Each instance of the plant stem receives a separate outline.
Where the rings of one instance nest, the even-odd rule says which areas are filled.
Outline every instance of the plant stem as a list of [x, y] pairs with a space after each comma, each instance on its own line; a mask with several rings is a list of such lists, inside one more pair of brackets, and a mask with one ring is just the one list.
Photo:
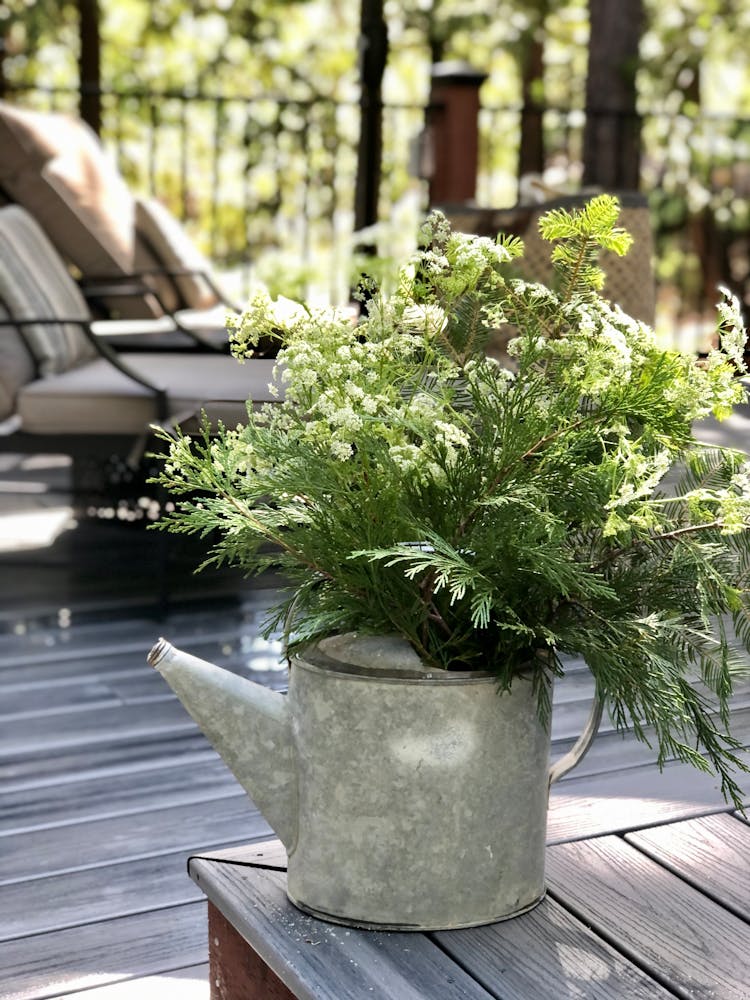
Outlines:
[[717, 519], [711, 522], [706, 522], [699, 525], [689, 525], [656, 535], [651, 535], [645, 538], [637, 539], [630, 545], [613, 550], [598, 562], [590, 565], [590, 570], [595, 571], [626, 554], [630, 553], [639, 548], [652, 542], [667, 541], [689, 534], [694, 534], [701, 531], [714, 530], [723, 526], [723, 522]]

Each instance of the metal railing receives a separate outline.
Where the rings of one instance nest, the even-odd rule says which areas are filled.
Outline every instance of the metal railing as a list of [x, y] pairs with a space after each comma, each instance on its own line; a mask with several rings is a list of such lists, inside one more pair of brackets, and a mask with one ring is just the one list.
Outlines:
[[[309, 294], [312, 289], [336, 301], [344, 298], [352, 280], [353, 214], [359, 108], [353, 103], [214, 95], [172, 91], [115, 93], [102, 92], [102, 138], [133, 190], [157, 195], [183, 221], [198, 244], [221, 267], [241, 270], [245, 287], [254, 273], [291, 294]], [[657, 275], [662, 299], [677, 323], [696, 325], [690, 337], [699, 337], [716, 298], [715, 285], [721, 281], [750, 296], [750, 120], [716, 116], [643, 112], [640, 116], [642, 152], [641, 189], [651, 200], [657, 247]], [[575, 191], [580, 186], [585, 115], [581, 109], [484, 107], [479, 115], [480, 151], [477, 203], [501, 208], [515, 203], [518, 187], [516, 172], [522, 115], [532, 113], [541, 115], [545, 152], [544, 180], [551, 186]], [[381, 255], [398, 254], [413, 240], [419, 214], [427, 208], [427, 183], [418, 177], [416, 145], [426, 115], [423, 106], [387, 105], [383, 109], [384, 131], [380, 215], [383, 234], [376, 242]], [[16, 87], [10, 99], [37, 109], [77, 110], [78, 93], [74, 88], [49, 90]]]
[[[265, 267], [265, 279], [285, 283], [291, 292], [309, 291], [311, 286], [324, 296], [339, 300], [347, 294], [353, 248], [354, 199], [359, 105], [323, 99], [308, 101], [279, 98], [249, 98], [170, 91], [158, 92], [133, 90], [126, 93], [102, 91], [102, 143], [113, 153], [120, 171], [135, 192], [158, 196], [183, 223], [202, 250], [223, 269], [242, 271], [245, 287], [252, 273]], [[383, 108], [384, 149], [380, 198], [382, 218], [387, 221], [404, 201], [426, 206], [426, 185], [410, 172], [409, 152], [422, 125], [423, 108], [390, 105]], [[11, 99], [29, 108], [77, 113], [77, 89], [14, 88]]]

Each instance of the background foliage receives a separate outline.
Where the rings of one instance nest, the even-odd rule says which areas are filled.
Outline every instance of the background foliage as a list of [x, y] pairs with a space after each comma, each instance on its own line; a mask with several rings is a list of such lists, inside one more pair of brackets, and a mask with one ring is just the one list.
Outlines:
[[[106, 92], [135, 94], [105, 114], [105, 139], [115, 145], [128, 177], [138, 187], [154, 190], [185, 219], [210, 253], [232, 265], [250, 257], [260, 276], [293, 292], [310, 289], [311, 279], [328, 296], [346, 294], [345, 262], [351, 255], [351, 198], [358, 124], [359, 8], [342, 0], [167, 0], [120, 0], [101, 5], [101, 82]], [[635, 80], [643, 139], [641, 187], [650, 194], [658, 235], [662, 309], [677, 316], [688, 344], [699, 345], [717, 281], [723, 281], [746, 298], [750, 266], [750, 80], [744, 42], [750, 28], [750, 8], [744, 0], [685, 0], [678, 5], [646, 0], [621, 0], [628, 13], [646, 9]], [[482, 166], [478, 189], [479, 202], [501, 206], [515, 202], [523, 127], [522, 106], [539, 108], [546, 146], [544, 180], [552, 187], [576, 188], [582, 175], [582, 130], [589, 46], [607, 42], [591, 36], [586, 0], [405, 0], [384, 0], [389, 46], [383, 93], [387, 105], [379, 250], [385, 258], [414, 238], [418, 211], [425, 207], [425, 185], [415, 175], [413, 149], [429, 94], [431, 64], [438, 59], [467, 59], [488, 77], [482, 89]], [[76, 88], [79, 12], [94, 0], [29, 0], [0, 6], [0, 86]], [[221, 103], [146, 97], [149, 90], [158, 95], [222, 95]], [[319, 232], [311, 233], [300, 221], [303, 217], [324, 220]], [[188, 148], [181, 149], [180, 128], [188, 121]], [[73, 92], [57, 102], [76, 108]]]

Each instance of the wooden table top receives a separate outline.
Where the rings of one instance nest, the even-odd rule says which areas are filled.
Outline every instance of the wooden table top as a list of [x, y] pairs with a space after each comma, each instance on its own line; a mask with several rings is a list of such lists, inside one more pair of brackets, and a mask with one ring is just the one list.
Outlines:
[[719, 812], [695, 818], [549, 846], [547, 852], [547, 898], [535, 909], [511, 920], [473, 929], [425, 933], [372, 932], [331, 924], [302, 914], [286, 898], [285, 854], [278, 840], [191, 857], [188, 871], [207, 897], [295, 995], [304, 1000], [357, 1000], [374, 996], [382, 1000], [573, 1000], [658, 1000], [675, 996], [700, 1000], [748, 1000], [750, 993], [750, 825], [738, 814]]

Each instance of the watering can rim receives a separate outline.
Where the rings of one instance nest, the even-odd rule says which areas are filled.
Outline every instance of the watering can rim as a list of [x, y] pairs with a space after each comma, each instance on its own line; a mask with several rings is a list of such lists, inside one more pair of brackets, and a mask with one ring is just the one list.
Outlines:
[[[381, 680], [407, 683], [420, 682], [443, 685], [448, 684], [459, 685], [471, 683], [499, 683], [499, 678], [496, 672], [485, 670], [443, 669], [424, 665], [421, 669], [383, 665], [361, 665], [327, 655], [314, 642], [290, 654], [289, 659], [291, 667], [297, 666], [318, 672], [339, 674], [355, 680], [377, 679]], [[512, 680], [531, 682], [532, 667], [527, 671], [519, 671]]]

